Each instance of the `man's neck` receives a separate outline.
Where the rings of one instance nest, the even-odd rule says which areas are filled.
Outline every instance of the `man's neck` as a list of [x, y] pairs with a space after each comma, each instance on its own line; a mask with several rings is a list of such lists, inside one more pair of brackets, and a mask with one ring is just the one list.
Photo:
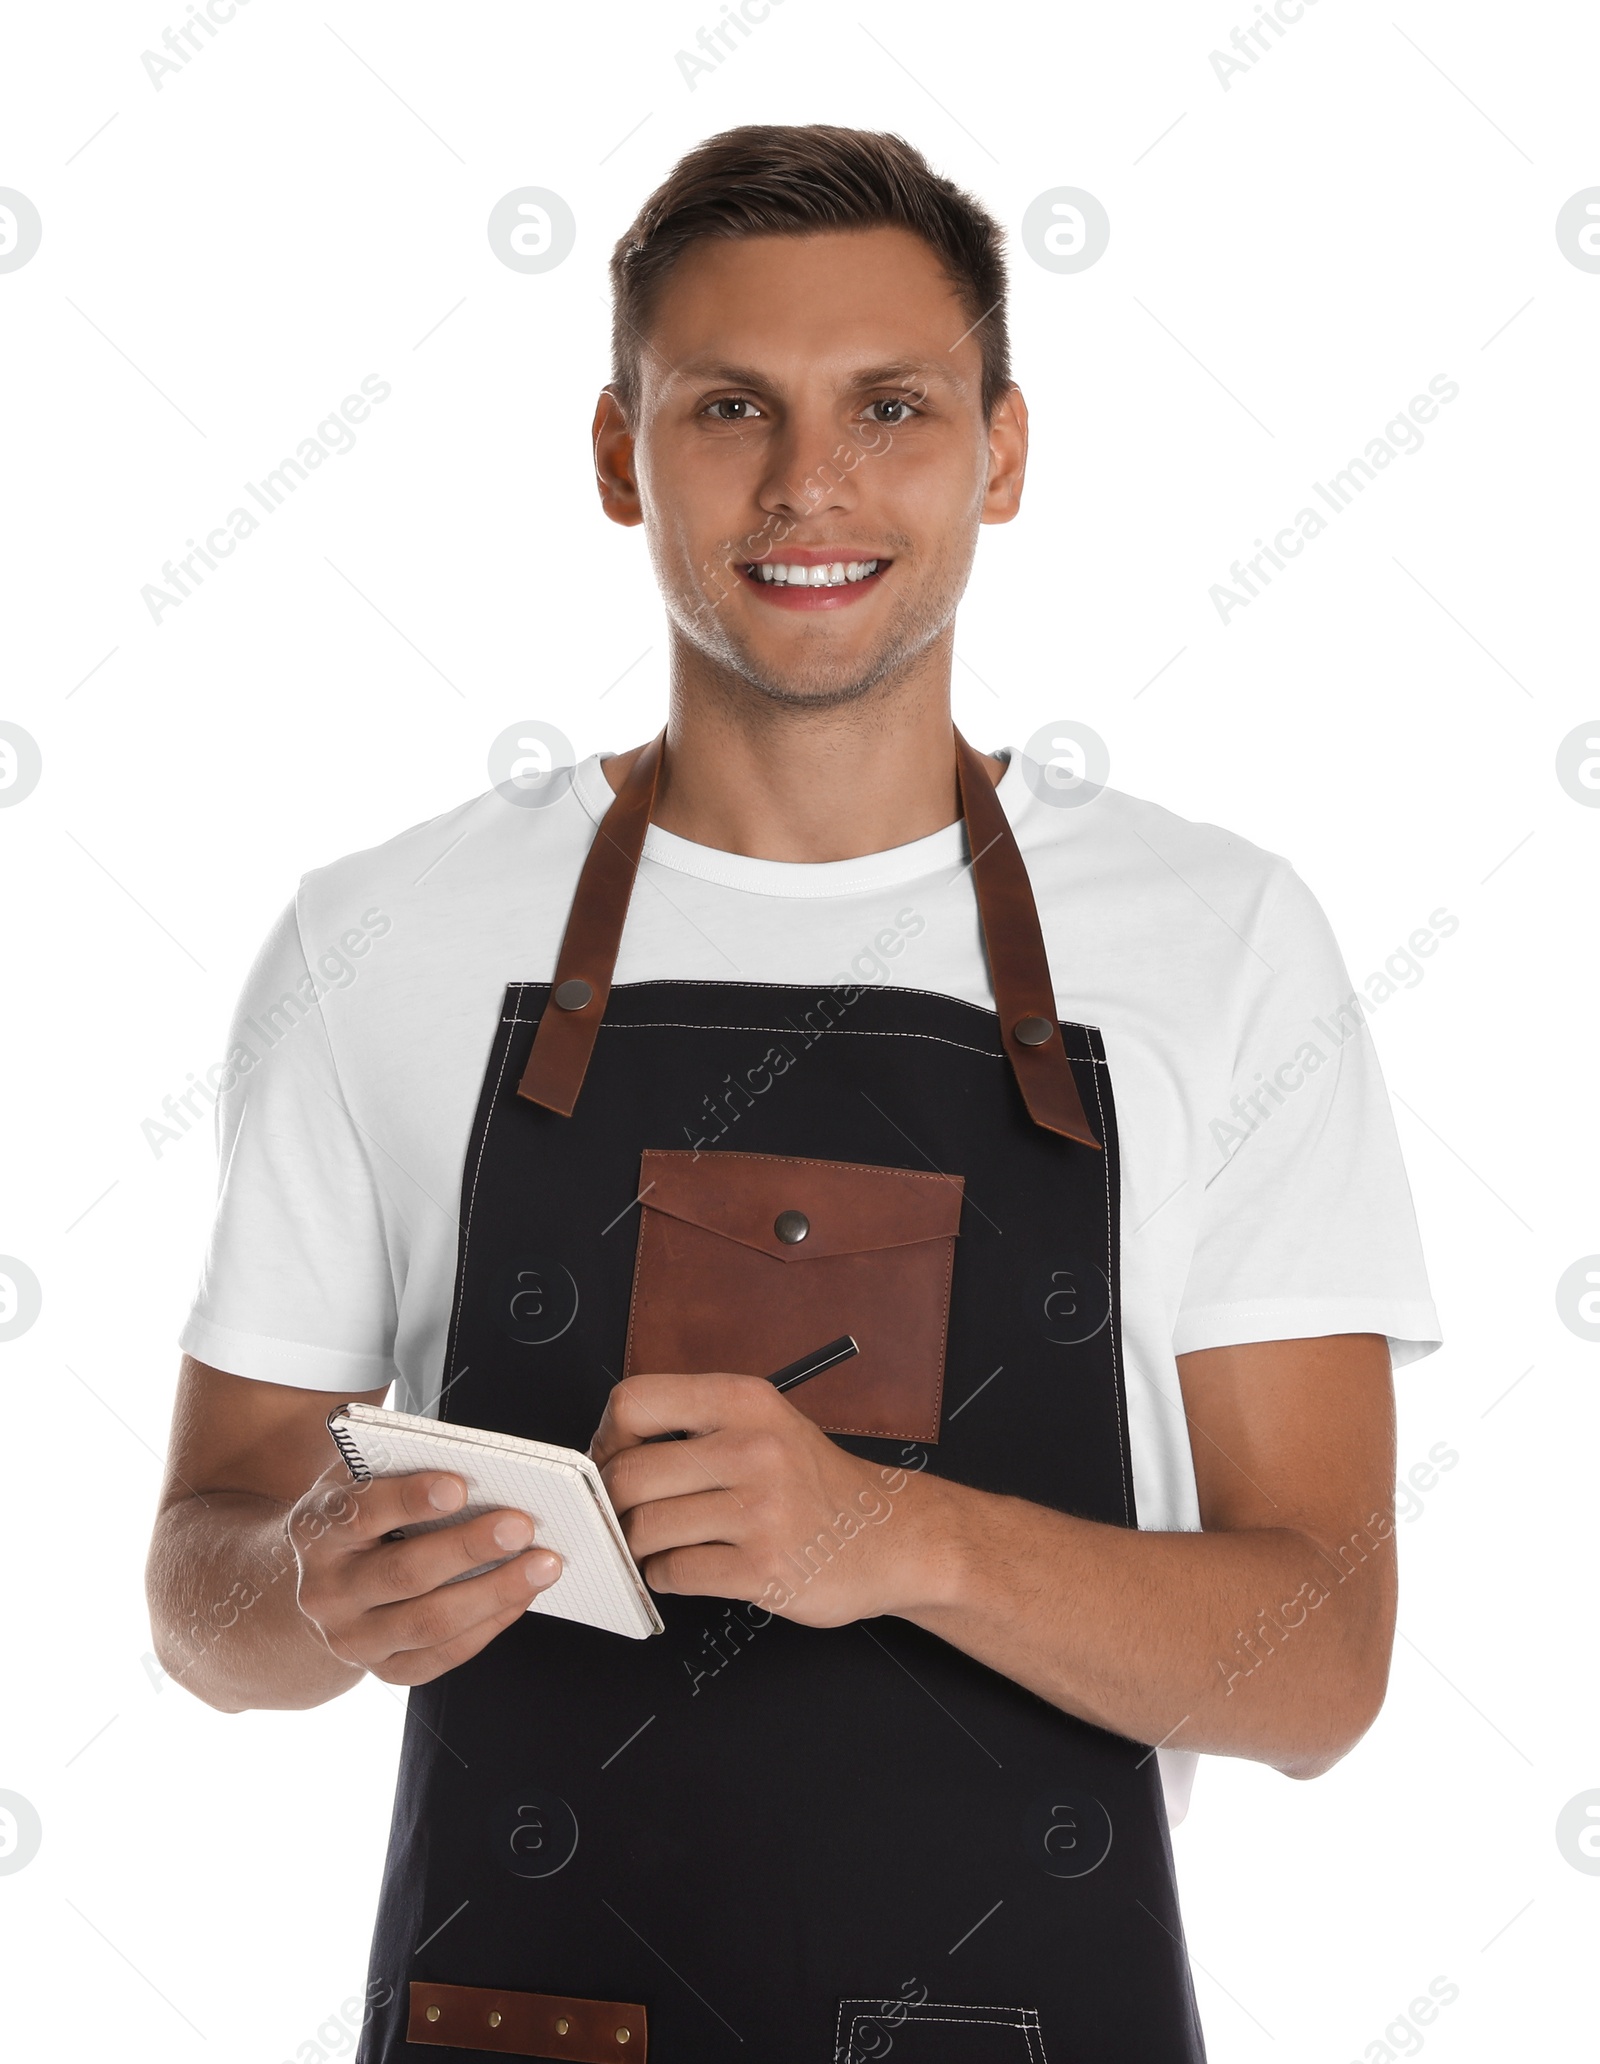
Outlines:
[[[855, 858], [912, 842], [954, 823], [960, 817], [951, 718], [945, 697], [908, 709], [763, 710], [750, 721], [675, 695], [667, 729], [666, 752], [652, 822], [695, 843], [756, 858], [809, 863]], [[642, 749], [640, 745], [601, 763], [613, 792], [619, 789]], [[998, 783], [1006, 768], [1004, 761], [981, 755], [990, 779]]]

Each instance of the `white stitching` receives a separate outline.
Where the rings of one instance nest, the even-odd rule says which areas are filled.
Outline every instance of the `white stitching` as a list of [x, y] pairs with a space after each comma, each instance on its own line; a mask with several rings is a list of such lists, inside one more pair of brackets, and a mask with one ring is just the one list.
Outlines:
[[[652, 1021], [633, 1024], [607, 1020], [598, 1028], [612, 1032], [637, 1029], [672, 1029], [713, 1030], [725, 1032], [756, 1032], [796, 1036], [804, 1028], [754, 1025], [737, 1026], [681, 1021]], [[1004, 1060], [1005, 1054], [977, 1048], [936, 1035], [916, 1032], [885, 1032], [843, 1027], [827, 1027], [810, 1034], [811, 1041], [832, 1034], [860, 1037], [880, 1037], [924, 1040], [949, 1046], [988, 1058]], [[515, 1018], [501, 1022], [526, 1024], [540, 1021], [524, 1018]]]
[[[872, 985], [867, 983], [849, 984], [766, 983], [732, 980], [724, 982], [711, 978], [686, 978], [662, 977], [626, 983], [611, 983], [608, 993], [622, 993], [648, 987], [738, 987], [768, 991], [780, 988], [821, 992], [831, 994], [836, 987], [857, 987], [859, 994], [889, 994], [929, 997], [974, 1011], [998, 1022], [998, 1012], [990, 1006], [978, 1005], [946, 991], [930, 991], [899, 984]], [[1076, 1021], [1058, 1018], [1058, 1024], [1087, 1032], [1098, 1029], [1087, 1021]], [[519, 990], [546, 986], [545, 982], [528, 980], [507, 983]]]
[[[956, 1004], [989, 1017], [999, 1016], [992, 1006], [974, 1004], [970, 1000], [945, 991], [932, 991], [895, 983], [880, 984], [843, 982], [838, 984], [797, 982], [773, 983], [732, 980], [724, 982], [713, 978], [658, 977], [611, 985], [612, 992], [659, 986], [686, 987], [690, 986], [729, 987], [769, 990], [779, 988], [811, 990], [832, 994], [836, 989], [855, 987], [860, 994], [881, 993], [929, 997]], [[519, 988], [544, 986], [538, 982], [520, 982], [513, 985]], [[1087, 1021], [1060, 1021], [1064, 1023], [1070, 1022], [1085, 1030], [1092, 1029]]]
[[[718, 1155], [718, 1161], [734, 1159], [780, 1162], [789, 1166], [844, 1167], [876, 1173], [892, 1173], [935, 1182], [962, 1183], [964, 1178], [937, 1171], [922, 1171], [896, 1168], [888, 1169], [881, 1164], [866, 1164], [836, 1161], [820, 1157], [801, 1157], [742, 1150], [727, 1150]], [[698, 1149], [646, 1149], [643, 1151], [661, 1156], [679, 1156], [692, 1159], [699, 1159]]]
[[[670, 1029], [713, 1030], [725, 1032], [757, 1032], [792, 1036], [810, 1029], [796, 1026], [729, 1025], [685, 1021], [645, 1021], [630, 1023], [605, 1019], [598, 1030]], [[993, 1059], [1006, 1060], [1005, 1052], [978, 1048], [937, 1035], [918, 1032], [891, 1032], [839, 1026], [829, 1026], [808, 1033], [811, 1041], [828, 1036], [874, 1037], [926, 1040]], [[1108, 1066], [1107, 1062], [1092, 1056], [1072, 1055], [1072, 1059], [1094, 1066]], [[541, 1020], [521, 1017], [503, 1018], [501, 1023], [537, 1025]]]
[[[1137, 1525], [1127, 1467], [1123, 1461], [1125, 1442], [1123, 1423], [1123, 1380], [1119, 1354], [1120, 1312], [1112, 1311], [1109, 1331], [1113, 1360], [1113, 1397], [1117, 1420], [1119, 1471], [1122, 1475], [1125, 1515], [1130, 1526]], [[1103, 1180], [1106, 1202], [1107, 1257], [1120, 1285], [1120, 1254], [1112, 1245], [1115, 1235], [1112, 1220], [1112, 1204], [1109, 1163], [1110, 1156], [1108, 1150], [1102, 1154]], [[1102, 1143], [1109, 1139], [1098, 1074], [1092, 1077], [1095, 1090]]]
[[[921, 2023], [943, 2022], [952, 2025], [1026, 2028], [1029, 2024], [1026, 2017], [1037, 2013], [1035, 2009], [969, 2007], [959, 2006], [955, 2003], [939, 2003], [957, 2006], [957, 2012], [942, 2014], [916, 2013], [905, 2017]], [[878, 2014], [865, 2013], [855, 2016], [851, 2033], [861, 2021], [886, 2018], [881, 2009]], [[1010, 2015], [1025, 2017], [1016, 2020], [1002, 2019], [974, 2019], [975, 2015]], [[886, 2002], [885, 2007], [898, 2003]]]

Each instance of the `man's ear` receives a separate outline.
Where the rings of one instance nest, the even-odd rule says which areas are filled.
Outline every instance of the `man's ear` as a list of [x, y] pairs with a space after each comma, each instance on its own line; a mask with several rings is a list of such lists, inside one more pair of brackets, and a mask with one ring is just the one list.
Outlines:
[[1012, 384], [1000, 398], [988, 426], [989, 468], [980, 521], [986, 523], [1008, 522], [1018, 514], [1025, 475], [1028, 445], [1028, 412], [1020, 389]]
[[634, 437], [612, 388], [602, 388], [591, 428], [598, 491], [605, 514], [616, 523], [629, 527], [642, 523], [642, 511], [635, 474], [634, 457]]

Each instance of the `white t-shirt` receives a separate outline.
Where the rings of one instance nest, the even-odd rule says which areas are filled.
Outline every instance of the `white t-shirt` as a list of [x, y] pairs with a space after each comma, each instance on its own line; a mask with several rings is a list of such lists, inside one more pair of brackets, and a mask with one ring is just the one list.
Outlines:
[[[1387, 1334], [1396, 1367], [1440, 1344], [1394, 1121], [1362, 1010], [1320, 907], [1287, 863], [1235, 836], [1110, 789], [1072, 809], [1034, 793], [1019, 751], [1001, 749], [1008, 768], [996, 790], [1027, 859], [1062, 1017], [1102, 1028], [1120, 1138], [1123, 1347], [1135, 1495], [1142, 1528], [1195, 1531], [1201, 1525], [1175, 1355], [1213, 1345], [1350, 1332]], [[346, 1393], [395, 1382], [401, 1409], [428, 1411], [437, 1399], [456, 1264], [462, 1162], [506, 982], [550, 980], [579, 868], [613, 795], [597, 754], [578, 764], [567, 792], [540, 809], [517, 806], [495, 791], [304, 878], [246, 980], [218, 1087], [219, 1204], [199, 1290], [179, 1344], [198, 1359], [243, 1377]], [[649, 827], [614, 978], [796, 983], [889, 982], [993, 1006], [965, 840], [960, 822], [912, 843], [845, 862], [787, 863], [740, 856]], [[1173, 1819], [1185, 1809], [1194, 1755], [1160, 1752]]]

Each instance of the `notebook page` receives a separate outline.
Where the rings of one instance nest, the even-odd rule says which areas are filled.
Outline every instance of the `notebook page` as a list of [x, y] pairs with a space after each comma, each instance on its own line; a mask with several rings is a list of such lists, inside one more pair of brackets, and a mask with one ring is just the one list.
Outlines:
[[[407, 1534], [424, 1533], [503, 1506], [529, 1513], [535, 1524], [535, 1541], [552, 1548], [563, 1557], [563, 1573], [554, 1585], [534, 1598], [528, 1609], [641, 1639], [661, 1626], [609, 1512], [603, 1509], [579, 1460], [557, 1460], [568, 1452], [497, 1435], [488, 1440], [459, 1438], [473, 1429], [451, 1429], [382, 1408], [354, 1406], [333, 1419], [376, 1477], [445, 1468], [464, 1478], [468, 1499], [459, 1512], [437, 1520], [408, 1523]], [[495, 1566], [492, 1561], [462, 1575], [467, 1576]]]

